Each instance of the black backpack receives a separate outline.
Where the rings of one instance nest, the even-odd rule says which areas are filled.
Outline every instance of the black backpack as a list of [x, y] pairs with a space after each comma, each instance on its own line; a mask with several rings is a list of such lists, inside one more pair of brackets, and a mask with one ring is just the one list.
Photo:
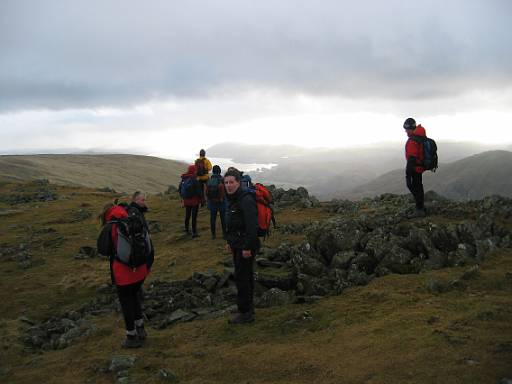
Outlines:
[[[129, 217], [111, 220], [105, 224], [101, 230], [97, 240], [97, 249], [100, 254], [113, 258], [124, 264], [133, 268], [143, 265], [147, 262], [152, 250], [152, 246], [148, 231], [141, 219], [136, 215], [130, 215]], [[114, 224], [117, 235], [117, 248], [112, 241], [112, 232]]]
[[199, 158], [195, 161], [196, 171], [196, 175], [199, 176], [203, 176], [208, 174], [208, 169], [206, 165], [206, 162], [204, 158]]
[[430, 170], [433, 172], [437, 171], [438, 166], [437, 143], [432, 139], [427, 137], [419, 136], [412, 136], [411, 139], [421, 144], [423, 151], [423, 160], [422, 167], [426, 170]]
[[206, 184], [207, 188], [206, 194], [209, 200], [219, 200], [220, 198], [220, 186], [222, 182], [222, 177], [219, 175], [213, 174], [209, 179]]

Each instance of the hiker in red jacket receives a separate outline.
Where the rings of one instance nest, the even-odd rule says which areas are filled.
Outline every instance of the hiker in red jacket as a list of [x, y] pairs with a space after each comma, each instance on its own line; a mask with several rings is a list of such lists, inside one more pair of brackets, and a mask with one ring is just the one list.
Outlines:
[[196, 170], [196, 165], [189, 165], [186, 173], [182, 174], [179, 188], [179, 192], [182, 199], [182, 203], [186, 210], [185, 215], [184, 229], [187, 234], [191, 233], [189, 228], [190, 218], [192, 218], [192, 237], [195, 238], [199, 236], [197, 229], [197, 219], [199, 207], [202, 201], [202, 186], [197, 179]]
[[[120, 262], [115, 257], [111, 257], [110, 262], [111, 278], [116, 287], [124, 318], [126, 329], [126, 338], [122, 344], [123, 348], [136, 348], [141, 346], [147, 335], [144, 326], [142, 310], [142, 286], [147, 275], [148, 275], [154, 259], [154, 250], [151, 242], [150, 254], [147, 258], [146, 263], [134, 268]], [[103, 213], [100, 217], [100, 221], [104, 224], [112, 220], [130, 217], [135, 217], [139, 219], [149, 238], [149, 232], [143, 213], [147, 211], [146, 198], [145, 194], [141, 192], [135, 192], [132, 198], [132, 202], [128, 206], [109, 204], [104, 207]], [[117, 224], [112, 224], [112, 242], [116, 249], [118, 240]]]
[[424, 156], [422, 144], [412, 139], [413, 136], [426, 137], [426, 130], [420, 125], [416, 125], [416, 121], [412, 118], [407, 118], [404, 123], [403, 126], [408, 137], [405, 148], [406, 164], [406, 184], [414, 198], [416, 209], [412, 217], [424, 217], [426, 213], [424, 205], [424, 192], [422, 180], [422, 174], [424, 171], [423, 165]]

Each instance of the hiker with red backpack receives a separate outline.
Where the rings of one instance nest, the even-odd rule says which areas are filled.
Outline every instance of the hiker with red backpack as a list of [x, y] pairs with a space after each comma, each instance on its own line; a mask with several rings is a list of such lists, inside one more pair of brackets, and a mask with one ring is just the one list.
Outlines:
[[229, 321], [230, 324], [248, 323], [254, 321], [253, 292], [254, 294], [254, 277], [253, 268], [255, 256], [260, 246], [260, 242], [258, 236], [258, 213], [254, 193], [241, 187], [241, 174], [236, 168], [231, 168], [224, 174], [224, 183], [227, 195], [228, 207], [226, 215], [226, 232], [227, 248], [232, 254], [235, 267], [235, 279], [237, 290], [237, 303], [238, 311]]
[[206, 153], [204, 149], [201, 149], [199, 153], [199, 158], [196, 159], [194, 164], [196, 167], [196, 171], [197, 179], [201, 184], [201, 206], [203, 206], [205, 201], [204, 188], [209, 178], [209, 173], [212, 169], [212, 165], [209, 159], [205, 157]]
[[192, 219], [192, 238], [195, 238], [199, 236], [197, 229], [197, 219], [199, 207], [202, 201], [202, 186], [197, 179], [197, 170], [195, 165], [189, 165], [187, 172], [181, 175], [181, 181], [179, 185], [178, 190], [182, 199], [182, 204], [185, 208], [185, 215], [184, 230], [186, 234], [190, 234], [190, 219]]
[[422, 179], [422, 175], [425, 170], [430, 170], [434, 173], [437, 168], [438, 159], [437, 158], [437, 146], [434, 140], [427, 138], [425, 129], [420, 124], [416, 126], [416, 121], [412, 118], [407, 118], [404, 123], [403, 126], [408, 137], [405, 148], [406, 163], [406, 183], [407, 187], [413, 196], [415, 201], [415, 212], [411, 217], [422, 217], [426, 216], [426, 211], [424, 205], [424, 191]]
[[216, 224], [217, 214], [219, 212], [223, 236], [225, 239], [226, 233], [225, 217], [226, 211], [226, 203], [224, 181], [223, 177], [221, 175], [221, 166], [215, 165], [212, 170], [212, 175], [206, 183], [204, 193], [206, 197], [208, 209], [210, 210], [210, 226], [212, 239], [216, 239]]
[[122, 344], [123, 348], [134, 348], [141, 347], [147, 336], [144, 326], [142, 307], [142, 286], [152, 266], [154, 259], [154, 251], [144, 214], [147, 210], [146, 197], [144, 193], [138, 191], [133, 194], [131, 203], [127, 205], [109, 204], [105, 206], [100, 217], [103, 228], [98, 239], [98, 251], [102, 254], [110, 257], [110, 269], [112, 282], [116, 288], [124, 319], [126, 330], [126, 337]]

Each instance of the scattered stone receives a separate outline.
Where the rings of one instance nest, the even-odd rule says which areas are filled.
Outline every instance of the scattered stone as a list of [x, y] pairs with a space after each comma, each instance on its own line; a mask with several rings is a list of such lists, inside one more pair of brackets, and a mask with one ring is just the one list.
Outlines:
[[76, 259], [88, 259], [97, 257], [98, 255], [96, 248], [88, 246], [82, 246], [74, 257]]
[[480, 276], [480, 269], [479, 265], [472, 266], [469, 270], [465, 271], [461, 277], [462, 280], [472, 280]]
[[288, 304], [294, 301], [288, 292], [283, 291], [277, 288], [271, 288], [264, 293], [259, 300], [257, 306], [265, 308], [268, 307], [280, 306]]
[[500, 384], [512, 384], [512, 378], [503, 378], [500, 380]]
[[137, 357], [133, 355], [119, 355], [117, 356], [112, 356], [109, 367], [109, 371], [118, 373], [117, 372], [125, 370], [133, 367], [137, 361]]
[[429, 280], [426, 284], [426, 287], [428, 291], [434, 294], [438, 294], [446, 292], [448, 289], [448, 285], [444, 282], [434, 278]]
[[178, 383], [179, 381], [179, 377], [178, 379], [177, 375], [170, 371], [165, 369], [160, 369], [159, 372], [159, 377], [167, 382], [174, 383]]
[[98, 191], [102, 192], [113, 193], [117, 193], [116, 190], [110, 187], [102, 187], [104, 188], [99, 188]]

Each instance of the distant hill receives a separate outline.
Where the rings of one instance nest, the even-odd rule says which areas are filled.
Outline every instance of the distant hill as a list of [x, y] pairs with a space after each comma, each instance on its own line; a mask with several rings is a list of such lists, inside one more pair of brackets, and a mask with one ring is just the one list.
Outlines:
[[[382, 143], [353, 148], [304, 148], [292, 146], [272, 145], [253, 145], [230, 143], [222, 143], [207, 149], [207, 156], [230, 158], [239, 163], [277, 163], [275, 167], [251, 174], [255, 180], [268, 184], [274, 184], [285, 188], [303, 186], [321, 200], [328, 200], [337, 195], [341, 191], [347, 191], [370, 182], [393, 169], [400, 168], [404, 166], [404, 142]], [[487, 145], [470, 142], [438, 142], [438, 150], [440, 161], [444, 163], [450, 163], [484, 151], [509, 148], [508, 144], [498, 145]]]
[[[441, 164], [440, 168], [434, 173], [428, 171], [424, 173], [424, 184], [425, 190], [433, 190], [446, 197], [460, 200], [479, 199], [485, 196], [496, 194], [512, 198], [512, 180], [510, 176], [512, 167], [512, 151], [499, 151], [490, 151], [471, 156], [449, 164]], [[383, 193], [407, 193], [403, 169], [397, 169], [382, 175], [372, 181], [346, 191], [341, 191], [335, 196], [352, 199], [357, 199], [379, 195]]]
[[152, 193], [162, 192], [167, 189], [169, 185], [177, 185], [179, 181], [179, 175], [185, 171], [186, 164], [176, 161], [147, 156], [119, 154], [101, 155], [84, 155], [61, 154], [57, 155], [8, 155], [0, 156], [0, 178], [15, 180], [29, 180], [45, 178], [52, 183], [64, 185], [73, 185], [102, 188], [109, 187], [118, 191], [131, 192], [137, 190], [141, 190]]

